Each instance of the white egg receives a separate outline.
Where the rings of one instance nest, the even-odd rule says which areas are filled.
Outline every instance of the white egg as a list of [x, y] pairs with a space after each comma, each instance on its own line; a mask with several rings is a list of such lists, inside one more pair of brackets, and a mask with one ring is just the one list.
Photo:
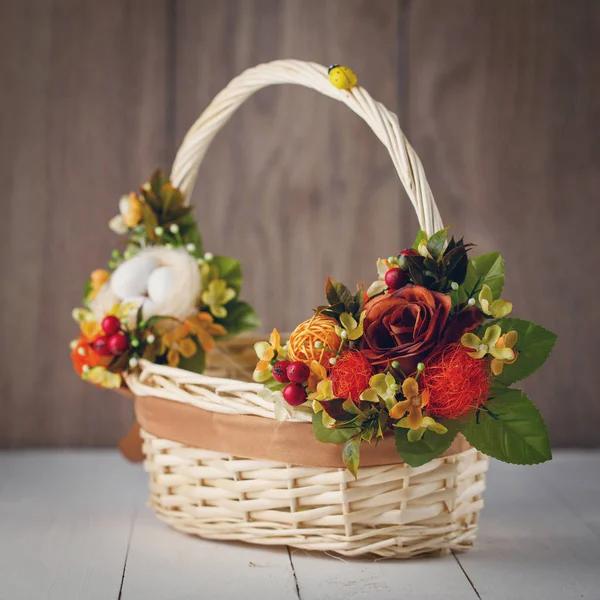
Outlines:
[[157, 315], [161, 314], [160, 305], [149, 298], [145, 298], [143, 305], [143, 311], [142, 313], [145, 320], [153, 316], [157, 316]]
[[110, 283], [112, 291], [120, 298], [124, 298], [141, 296], [145, 296], [147, 292], [148, 282], [150, 275], [157, 267], [157, 261], [152, 257], [145, 254], [141, 253], [120, 265], [114, 272], [111, 277]]
[[151, 300], [158, 304], [162, 304], [167, 301], [172, 293], [173, 287], [176, 281], [176, 273], [174, 269], [170, 267], [164, 266], [156, 269], [151, 273], [147, 283], [148, 295]]

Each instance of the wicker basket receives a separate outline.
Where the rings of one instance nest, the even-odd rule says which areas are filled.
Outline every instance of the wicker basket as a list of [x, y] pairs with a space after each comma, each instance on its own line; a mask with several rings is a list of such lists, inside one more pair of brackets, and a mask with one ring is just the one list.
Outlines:
[[[158, 516], [178, 529], [210, 539], [237, 540], [266, 545], [287, 545], [302, 549], [328, 551], [348, 556], [367, 554], [397, 558], [470, 547], [475, 537], [488, 463], [486, 457], [459, 438], [445, 455], [417, 468], [400, 463], [361, 467], [356, 482], [348, 471], [339, 467], [305, 466], [269, 460], [240, 448], [233, 455], [218, 448], [201, 448], [177, 440], [176, 432], [167, 440], [158, 427], [147, 427], [139, 412], [146, 470], [150, 472], [151, 504]], [[236, 110], [254, 92], [269, 85], [289, 83], [306, 86], [342, 102], [364, 119], [388, 150], [423, 230], [430, 233], [442, 228], [441, 219], [424, 174], [422, 164], [400, 130], [397, 117], [358, 86], [348, 91], [335, 88], [329, 81], [325, 66], [285, 59], [251, 68], [232, 81], [213, 101], [186, 136], [176, 157], [171, 178], [189, 200], [200, 164], [214, 136]], [[141, 373], [128, 376], [127, 383], [137, 398], [152, 397], [197, 408], [197, 414], [218, 414], [221, 421], [245, 415], [268, 420], [276, 427], [272, 406], [257, 394], [262, 387], [250, 380], [255, 361], [252, 336], [244, 336], [221, 345], [211, 355], [204, 375], [144, 362]], [[309, 416], [298, 413], [293, 419], [309, 430]]]

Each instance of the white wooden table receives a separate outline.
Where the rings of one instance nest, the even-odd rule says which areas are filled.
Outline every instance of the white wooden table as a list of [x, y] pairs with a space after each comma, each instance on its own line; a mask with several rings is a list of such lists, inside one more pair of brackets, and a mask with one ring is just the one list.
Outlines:
[[147, 478], [140, 467], [127, 464], [115, 451], [36, 451], [0, 453], [0, 600], [180, 600], [189, 599], [332, 600], [440, 598], [448, 599], [600, 599], [600, 452], [557, 452], [553, 462], [537, 467], [521, 468], [495, 463], [491, 467], [478, 540], [472, 551], [446, 557], [396, 561], [342, 560], [318, 554], [205, 541], [176, 532], [160, 522], [145, 505]]

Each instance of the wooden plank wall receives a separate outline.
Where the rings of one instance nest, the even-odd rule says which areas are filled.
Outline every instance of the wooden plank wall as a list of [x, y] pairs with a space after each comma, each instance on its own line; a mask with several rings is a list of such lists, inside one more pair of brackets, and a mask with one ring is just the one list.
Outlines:
[[[593, 400], [600, 385], [595, 352], [600, 316], [596, 310], [599, 206], [596, 197], [600, 151], [595, 132], [600, 121], [600, 6], [592, 0], [447, 0], [226, 0], [107, 0], [93, 3], [70, 0], [9, 0], [0, 5], [0, 81], [0, 128], [1, 230], [0, 446], [59, 445], [112, 445], [131, 423], [131, 408], [125, 400], [83, 384], [73, 374], [65, 348], [75, 331], [69, 315], [88, 271], [104, 264], [115, 239], [104, 225], [115, 211], [117, 197], [145, 179], [157, 164], [168, 168], [182, 135], [214, 95], [237, 73], [259, 62], [284, 57], [350, 64], [373, 96], [397, 111], [407, 134], [421, 156], [445, 221], [477, 243], [481, 251], [500, 249], [509, 263], [507, 292], [522, 317], [536, 319], [557, 331], [561, 339], [549, 366], [526, 385], [548, 419], [555, 444], [598, 447], [600, 405]], [[246, 276], [245, 297], [259, 309], [266, 326], [289, 330], [319, 302], [326, 273], [348, 282], [373, 279], [373, 260], [411, 243], [416, 223], [384, 150], [365, 126], [343, 107], [300, 87], [263, 90], [247, 103], [215, 141], [202, 168], [194, 200], [207, 248], [243, 258]]]

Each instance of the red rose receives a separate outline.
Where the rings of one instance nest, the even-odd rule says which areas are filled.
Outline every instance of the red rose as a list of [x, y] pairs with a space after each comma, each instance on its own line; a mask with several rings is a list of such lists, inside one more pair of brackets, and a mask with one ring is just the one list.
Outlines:
[[392, 293], [375, 297], [366, 304], [366, 313], [364, 321], [364, 334], [361, 344], [361, 350], [378, 371], [384, 370], [391, 361], [398, 361], [401, 368], [407, 375], [414, 372], [418, 363], [423, 361], [435, 349], [456, 341], [466, 332], [475, 329], [482, 321], [481, 312], [475, 307], [470, 307], [454, 316], [450, 316], [452, 305], [450, 296], [418, 286], [407, 286]]

